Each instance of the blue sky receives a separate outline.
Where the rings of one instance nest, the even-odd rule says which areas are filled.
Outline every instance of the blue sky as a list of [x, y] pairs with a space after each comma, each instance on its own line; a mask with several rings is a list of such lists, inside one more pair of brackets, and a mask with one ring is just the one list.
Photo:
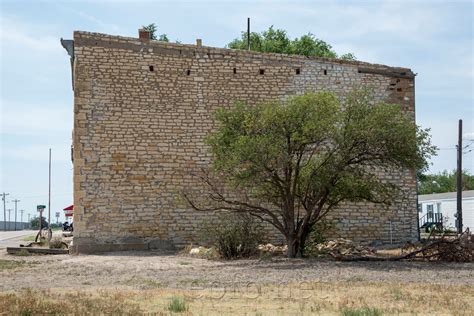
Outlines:
[[[0, 0], [0, 53], [1, 67], [0, 102], [1, 108], [0, 191], [9, 192], [7, 208], [15, 208], [12, 199], [19, 198], [18, 209], [25, 209], [27, 213], [35, 214], [37, 204], [46, 204], [48, 189], [48, 148], [52, 148], [53, 156], [51, 215], [72, 203], [72, 165], [70, 159], [73, 100], [69, 59], [59, 42], [59, 38], [71, 39], [73, 30], [81, 30], [136, 37], [138, 28], [143, 24], [156, 23], [160, 33], [165, 33], [173, 40], [179, 40], [184, 43], [194, 43], [196, 38], [202, 38], [204, 45], [222, 47], [246, 28], [246, 18], [251, 17], [253, 31], [262, 31], [271, 25], [287, 30], [291, 38], [310, 32], [331, 44], [338, 53], [353, 52], [359, 60], [411, 68], [416, 74], [416, 109], [417, 123], [423, 127], [432, 129], [433, 142], [442, 149], [432, 161], [432, 173], [455, 168], [458, 118], [464, 120], [464, 138], [474, 139], [473, 20], [473, 1], [226, 1], [183, 1], [16, 1]], [[474, 151], [464, 155], [465, 168], [474, 173]], [[1, 208], [0, 219], [4, 219]]]

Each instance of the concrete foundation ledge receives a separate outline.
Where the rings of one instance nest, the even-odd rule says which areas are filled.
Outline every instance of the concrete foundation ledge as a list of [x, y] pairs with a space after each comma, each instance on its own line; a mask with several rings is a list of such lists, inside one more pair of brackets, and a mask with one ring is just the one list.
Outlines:
[[115, 242], [105, 242], [91, 238], [79, 237], [74, 237], [73, 242], [69, 249], [71, 254], [90, 254], [111, 252], [139, 250], [141, 251], [146, 250], [160, 250], [171, 251], [176, 249], [170, 241], [158, 239], [148, 239], [133, 237], [118, 238]]

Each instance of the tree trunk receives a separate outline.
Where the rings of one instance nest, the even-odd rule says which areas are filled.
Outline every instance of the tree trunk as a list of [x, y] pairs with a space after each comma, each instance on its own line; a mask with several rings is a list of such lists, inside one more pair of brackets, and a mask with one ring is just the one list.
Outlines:
[[304, 250], [307, 238], [308, 238], [310, 230], [308, 225], [307, 227], [302, 228], [303, 230], [303, 231], [300, 238], [299, 243], [299, 248], [298, 250], [300, 254], [299, 257], [303, 257], [304, 253]]
[[301, 257], [302, 255], [300, 247], [300, 241], [296, 234], [291, 234], [287, 239], [287, 244], [288, 248], [287, 253], [287, 257], [290, 258]]

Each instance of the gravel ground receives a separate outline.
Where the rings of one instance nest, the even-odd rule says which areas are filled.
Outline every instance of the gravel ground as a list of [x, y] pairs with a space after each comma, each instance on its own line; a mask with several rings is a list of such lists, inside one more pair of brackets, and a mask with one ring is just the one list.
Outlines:
[[324, 260], [274, 258], [262, 260], [213, 261], [176, 254], [164, 254], [157, 252], [130, 252], [110, 253], [102, 255], [85, 255], [27, 256], [23, 257], [7, 255], [3, 250], [0, 254], [0, 260], [15, 260], [24, 263], [13, 269], [0, 269], [0, 291], [17, 290], [23, 288], [96, 288], [101, 287], [130, 288], [162, 287], [191, 289], [200, 288], [223, 288], [237, 284], [273, 284], [308, 281], [322, 282], [367, 281], [378, 281], [400, 283], [407, 283], [411, 282], [450, 285], [474, 285], [474, 263], [438, 263], [416, 262], [339, 262]]

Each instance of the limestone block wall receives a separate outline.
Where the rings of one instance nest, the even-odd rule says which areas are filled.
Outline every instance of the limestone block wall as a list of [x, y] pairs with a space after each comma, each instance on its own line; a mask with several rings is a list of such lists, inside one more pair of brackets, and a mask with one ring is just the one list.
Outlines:
[[[190, 173], [208, 165], [211, 160], [203, 140], [214, 127], [213, 113], [217, 108], [230, 106], [237, 100], [244, 100], [252, 104], [271, 99], [278, 99], [308, 91], [330, 90], [341, 96], [355, 88], [369, 85], [374, 88], [378, 99], [400, 104], [414, 117], [414, 75], [409, 69], [317, 58], [261, 53], [150, 41], [86, 32], [75, 32], [73, 72], [74, 100], [73, 162], [74, 166], [74, 250], [80, 252], [178, 247], [195, 241], [203, 221], [212, 214], [197, 213], [185, 205], [179, 197], [181, 191], [187, 187], [199, 191], [200, 186]], [[335, 234], [364, 242], [397, 242], [417, 239], [416, 185], [414, 172], [408, 170], [395, 174], [380, 174], [387, 179], [404, 185], [404, 197], [388, 208], [368, 203], [346, 204], [331, 216], [338, 228]]]

